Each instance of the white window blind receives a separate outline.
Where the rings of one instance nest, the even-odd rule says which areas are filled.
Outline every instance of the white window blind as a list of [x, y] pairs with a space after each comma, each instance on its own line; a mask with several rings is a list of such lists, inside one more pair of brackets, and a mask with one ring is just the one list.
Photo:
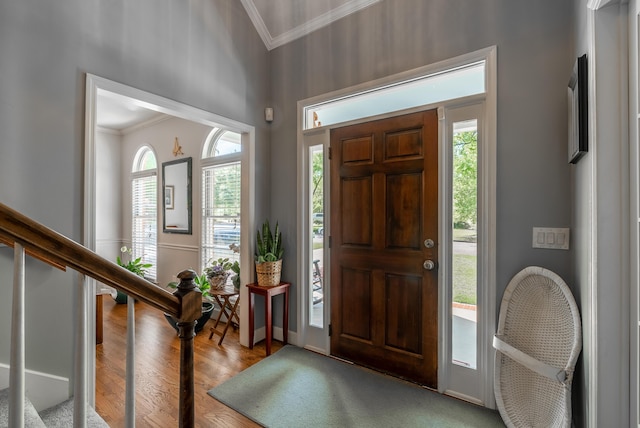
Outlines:
[[155, 170], [148, 175], [134, 177], [132, 180], [132, 257], [135, 258], [141, 257], [143, 262], [152, 264], [152, 267], [148, 269], [146, 277], [151, 280], [155, 281], [157, 274], [157, 182]]
[[202, 197], [203, 206], [202, 227], [202, 268], [204, 269], [212, 258], [226, 257], [232, 261], [239, 260], [239, 254], [230, 249], [230, 244], [240, 245], [240, 238], [241, 165], [239, 161], [234, 161], [214, 165], [203, 168]]

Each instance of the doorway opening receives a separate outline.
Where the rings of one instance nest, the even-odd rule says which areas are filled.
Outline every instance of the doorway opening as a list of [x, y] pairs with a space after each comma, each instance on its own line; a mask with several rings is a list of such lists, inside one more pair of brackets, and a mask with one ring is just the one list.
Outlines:
[[[105, 224], [105, 214], [101, 206], [106, 196], [112, 194], [112, 189], [119, 189], [121, 185], [117, 153], [107, 157], [100, 150], [108, 145], [98, 142], [98, 130], [102, 130], [101, 124], [117, 118], [112, 115], [105, 115], [105, 108], [113, 105], [115, 101], [126, 101], [128, 110], [134, 111], [143, 110], [147, 121], [177, 119], [191, 122], [204, 129], [221, 128], [234, 131], [239, 135], [243, 153], [239, 156], [239, 162], [243, 165], [241, 180], [242, 187], [240, 225], [243, 230], [255, 230], [254, 190], [255, 186], [255, 131], [254, 127], [119, 83], [87, 73], [86, 80], [85, 137], [84, 230], [84, 246], [108, 258], [107, 253], [97, 251], [101, 238], [100, 234], [109, 229]], [[87, 361], [90, 371], [88, 382], [89, 400], [90, 404], [95, 404], [95, 346], [90, 346], [95, 340], [96, 291], [97, 285], [94, 280], [87, 279], [88, 332], [90, 336], [87, 341]], [[252, 259], [250, 233], [242, 233], [240, 237], [240, 275], [245, 278], [251, 278]], [[115, 172], [106, 192], [100, 183], [106, 182], [98, 176], [106, 169]], [[246, 322], [240, 324], [240, 344], [248, 346], [248, 331]], [[116, 239], [101, 240], [115, 248], [116, 254], [120, 246]], [[247, 306], [240, 306], [240, 319], [248, 319]], [[200, 238], [197, 234], [194, 253], [199, 255]], [[118, 137], [118, 131], [108, 131], [101, 134]], [[169, 138], [171, 146], [166, 153], [171, 153], [175, 135]], [[201, 222], [200, 216], [194, 214], [193, 219], [199, 226]], [[246, 290], [241, 289], [240, 299], [247, 298]], [[121, 235], [116, 229], [117, 238], [122, 239]], [[185, 246], [174, 245], [177, 249]], [[131, 214], [124, 214], [128, 219]], [[127, 126], [135, 127], [134, 123]], [[174, 144], [178, 145], [177, 137]], [[190, 266], [180, 266], [184, 269]]]

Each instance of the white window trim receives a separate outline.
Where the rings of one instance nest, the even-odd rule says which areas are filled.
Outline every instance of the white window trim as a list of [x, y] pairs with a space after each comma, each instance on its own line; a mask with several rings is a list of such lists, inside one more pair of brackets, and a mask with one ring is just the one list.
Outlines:
[[[630, 198], [629, 204], [630, 212], [630, 237], [640, 237], [640, 145], [639, 141], [640, 131], [638, 126], [640, 119], [640, 97], [637, 92], [640, 87], [640, 73], [638, 67], [638, 61], [640, 57], [640, 45], [639, 41], [640, 29], [640, 1], [631, 1], [629, 12], [629, 92], [630, 96], [629, 109], [629, 120]], [[630, 358], [630, 407], [629, 414], [630, 426], [640, 426], [640, 328], [640, 239], [630, 239], [630, 324], [629, 328], [630, 334], [629, 342]], [[590, 349], [585, 346], [584, 352]], [[595, 420], [594, 414], [591, 419]]]

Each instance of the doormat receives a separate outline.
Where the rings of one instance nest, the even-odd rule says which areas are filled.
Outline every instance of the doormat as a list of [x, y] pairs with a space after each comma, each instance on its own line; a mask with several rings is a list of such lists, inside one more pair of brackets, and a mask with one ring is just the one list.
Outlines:
[[208, 391], [209, 395], [257, 423], [271, 428], [284, 427], [443, 427], [505, 427], [498, 412], [442, 395], [408, 382], [290, 345], [286, 346], [220, 385]]

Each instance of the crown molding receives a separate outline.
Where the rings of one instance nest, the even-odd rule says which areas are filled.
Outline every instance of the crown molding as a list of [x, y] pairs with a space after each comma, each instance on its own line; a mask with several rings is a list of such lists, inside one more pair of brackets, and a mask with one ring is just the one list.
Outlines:
[[256, 29], [268, 50], [271, 50], [304, 36], [316, 30], [326, 26], [348, 15], [370, 6], [382, 0], [351, 0], [342, 5], [312, 19], [292, 29], [274, 37], [269, 31], [255, 5], [253, 0], [241, 0], [241, 1]]
[[268, 50], [272, 50], [271, 44], [272, 38], [262, 18], [254, 4], [253, 0], [240, 0], [245, 9], [249, 17]]
[[587, 8], [591, 10], [598, 10], [607, 6], [611, 4], [620, 4], [628, 2], [625, 0], [589, 0], [587, 4]]

